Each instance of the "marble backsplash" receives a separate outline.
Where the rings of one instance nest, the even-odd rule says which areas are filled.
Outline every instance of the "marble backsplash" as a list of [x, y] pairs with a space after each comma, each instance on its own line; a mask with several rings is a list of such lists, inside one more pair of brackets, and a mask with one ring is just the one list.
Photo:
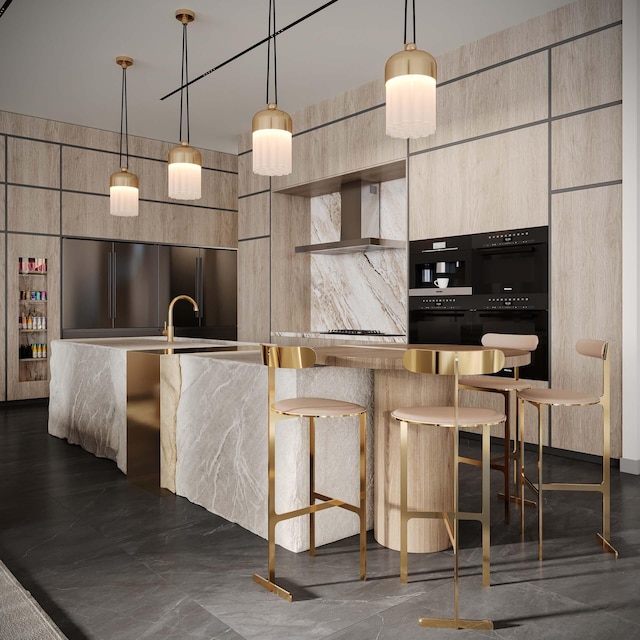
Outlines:
[[[311, 255], [311, 332], [317, 332], [340, 328], [377, 330], [387, 333], [405, 334], [407, 329], [406, 293], [407, 289], [407, 253], [405, 249], [388, 249], [384, 250], [335, 255]], [[387, 239], [407, 240], [406, 190], [405, 178], [381, 183], [380, 236]], [[311, 198], [311, 243], [320, 243], [340, 240], [341, 199], [339, 192]]]

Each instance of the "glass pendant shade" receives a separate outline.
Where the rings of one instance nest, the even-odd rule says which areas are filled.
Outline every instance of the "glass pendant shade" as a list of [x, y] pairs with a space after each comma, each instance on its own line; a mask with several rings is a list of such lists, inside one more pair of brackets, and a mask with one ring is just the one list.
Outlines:
[[415, 43], [408, 43], [403, 51], [397, 53], [390, 57], [385, 67], [386, 111], [386, 133], [391, 137], [404, 139], [424, 137], [434, 133], [436, 129], [436, 81], [437, 69], [435, 59], [428, 53], [417, 49]]
[[137, 175], [128, 172], [124, 166], [120, 171], [111, 175], [110, 182], [110, 214], [116, 216], [121, 216], [132, 217], [138, 215], [139, 203], [139, 185]]
[[252, 123], [252, 141], [253, 173], [261, 175], [272, 176], [289, 175], [292, 170], [292, 120], [289, 114], [277, 108], [276, 104], [270, 103], [266, 109], [260, 111], [254, 115]]
[[184, 200], [196, 200], [201, 198], [201, 167], [202, 163], [201, 154], [197, 149], [190, 147], [186, 141], [182, 141], [181, 145], [170, 150], [168, 158], [168, 197], [173, 199]]

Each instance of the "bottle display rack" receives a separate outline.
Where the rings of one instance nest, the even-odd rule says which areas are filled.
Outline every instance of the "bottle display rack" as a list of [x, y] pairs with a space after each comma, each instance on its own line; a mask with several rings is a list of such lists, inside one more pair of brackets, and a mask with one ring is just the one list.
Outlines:
[[39, 257], [18, 257], [19, 292], [19, 309], [18, 326], [19, 338], [18, 357], [20, 364], [19, 378], [20, 382], [25, 382], [48, 379], [47, 300], [47, 258]]

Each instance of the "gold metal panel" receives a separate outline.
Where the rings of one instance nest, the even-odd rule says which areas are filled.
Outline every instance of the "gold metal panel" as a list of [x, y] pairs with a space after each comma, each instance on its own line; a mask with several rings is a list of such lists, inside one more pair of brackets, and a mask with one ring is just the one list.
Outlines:
[[127, 480], [151, 490], [160, 490], [160, 355], [146, 352], [127, 351]]
[[412, 349], [408, 349], [403, 356], [403, 364], [409, 370], [416, 373], [447, 375], [473, 375], [493, 373], [501, 370], [504, 366], [504, 353], [496, 349], [479, 349], [471, 351], [455, 351]]
[[295, 369], [311, 367], [316, 363], [316, 356], [314, 351], [311, 347], [297, 346], [279, 346], [262, 344], [261, 347], [263, 363], [270, 367], [281, 368], [291, 368]]

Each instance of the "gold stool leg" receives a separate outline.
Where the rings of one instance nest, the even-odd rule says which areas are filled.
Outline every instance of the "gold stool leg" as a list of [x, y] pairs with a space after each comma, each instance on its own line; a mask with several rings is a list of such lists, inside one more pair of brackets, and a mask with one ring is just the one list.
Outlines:
[[268, 580], [258, 574], [253, 574], [253, 581], [267, 589], [267, 590], [276, 594], [289, 602], [293, 599], [291, 593], [287, 591], [275, 583], [275, 530], [278, 520], [275, 508], [275, 430], [276, 419], [270, 410], [268, 425]]
[[407, 530], [408, 526], [407, 491], [407, 438], [408, 424], [402, 420], [400, 423], [400, 469], [401, 480], [400, 485], [400, 578], [402, 583], [407, 583], [407, 575], [408, 571], [407, 564], [407, 551], [408, 541]]
[[362, 413], [359, 418], [360, 428], [360, 500], [359, 504], [360, 514], [360, 580], [366, 580], [366, 538], [367, 534], [366, 525], [367, 515], [366, 498], [367, 482], [366, 475], [366, 413]]
[[[490, 586], [490, 482], [490, 426], [483, 426], [482, 431], [482, 455], [483, 459], [482, 472], [482, 505], [481, 514], [482, 536], [482, 582], [483, 586]], [[509, 467], [508, 463], [505, 459], [506, 469], [508, 472]], [[506, 472], [504, 476], [508, 479], [510, 473]]]
[[603, 407], [603, 464], [602, 487], [602, 503], [603, 517], [602, 534], [597, 534], [602, 544], [604, 549], [612, 553], [618, 559], [618, 552], [612, 545], [610, 541], [610, 408], [608, 404]]
[[537, 503], [538, 521], [538, 550], [539, 560], [542, 560], [543, 553], [542, 549], [543, 545], [543, 512], [542, 508], [543, 500], [542, 475], [543, 463], [543, 445], [542, 441], [543, 437], [543, 429], [542, 408], [538, 403], [537, 407], [538, 413], [538, 437], [539, 441], [538, 446], [538, 461], [537, 465], [538, 471]]
[[[309, 505], [315, 504], [315, 422], [314, 417], [310, 417], [309, 420]], [[310, 556], [315, 556], [315, 512], [311, 511], [309, 514], [309, 542], [310, 546], [309, 551]]]

